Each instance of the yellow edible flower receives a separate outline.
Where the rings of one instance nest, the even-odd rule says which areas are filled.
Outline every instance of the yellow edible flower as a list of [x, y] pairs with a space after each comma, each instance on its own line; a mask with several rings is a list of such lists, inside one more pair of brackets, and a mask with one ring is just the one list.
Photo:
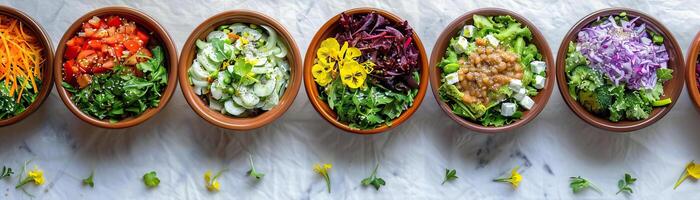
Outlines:
[[212, 176], [212, 172], [208, 170], [207, 170], [204, 175], [205, 185], [208, 191], [212, 192], [216, 192], [220, 190], [220, 184], [216, 179], [220, 176], [223, 171], [218, 172], [215, 176]]
[[683, 181], [689, 177], [691, 177], [697, 180], [698, 179], [700, 179], [700, 165], [697, 164], [692, 161], [687, 164], [685, 169], [676, 183], [673, 189], [676, 189]]
[[329, 194], [331, 191], [330, 178], [328, 172], [332, 167], [332, 164], [327, 163], [322, 165], [317, 163], [317, 164], [314, 165], [313, 170], [317, 173], [323, 177], [326, 183], [328, 192]]
[[322, 42], [320, 47], [317, 51], [317, 57], [320, 63], [325, 64], [329, 64], [333, 60], [339, 60], [339, 50], [340, 46], [338, 42], [335, 38], [330, 38], [328, 39], [327, 39]]
[[335, 38], [328, 38], [322, 42], [316, 53], [317, 55], [317, 63], [312, 68], [312, 74], [316, 82], [321, 86], [326, 86], [336, 78], [337, 78], [339, 73], [343, 83], [351, 88], [358, 88], [364, 85], [367, 74], [371, 72], [375, 64], [370, 61], [359, 64], [355, 59], [361, 56], [361, 52], [358, 48], [350, 47], [348, 42], [344, 42], [342, 46], [339, 43]]
[[37, 185], [42, 185], [45, 181], [43, 174], [43, 171], [39, 169], [35, 166], [35, 169], [28, 172], [28, 177], [32, 179], [33, 182]]
[[351, 61], [346, 63], [345, 64], [341, 69], [340, 67], [340, 73], [342, 82], [349, 87], [355, 89], [361, 87], [364, 83], [367, 76], [367, 73], [363, 66], [362, 66], [358, 63], [355, 61]]
[[495, 182], [506, 182], [511, 184], [514, 189], [518, 189], [517, 188], [522, 180], [522, 178], [521, 174], [518, 173], [519, 166], [517, 166], [511, 170], [511, 175], [509, 176], [511, 177], [494, 179]]
[[319, 85], [324, 86], [325, 86], [332, 81], [331, 69], [330, 65], [324, 65], [316, 63], [312, 68], [312, 74], [315, 80]]
[[19, 188], [25, 185], [26, 184], [31, 182], [38, 186], [41, 185], [43, 185], [45, 183], [45, 179], [43, 175], [43, 171], [37, 168], [39, 167], [35, 166], [33, 170], [28, 171], [27, 175], [20, 183], [16, 185], [16, 188]]

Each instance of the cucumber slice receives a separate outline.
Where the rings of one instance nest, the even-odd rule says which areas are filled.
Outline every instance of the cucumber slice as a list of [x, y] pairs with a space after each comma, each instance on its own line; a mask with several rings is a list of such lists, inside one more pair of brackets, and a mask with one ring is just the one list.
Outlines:
[[214, 39], [218, 39], [223, 41], [227, 39], [229, 39], [228, 38], [227, 34], [221, 31], [213, 31], [209, 33], [207, 37], [207, 41], [210, 41]]
[[209, 77], [209, 73], [204, 69], [202, 68], [201, 64], [198, 63], [200, 62], [194, 61], [190, 69], [191, 70], [191, 74], [194, 78], [201, 79], [206, 79]]
[[241, 115], [244, 111], [245, 113], [245, 109], [237, 105], [231, 100], [224, 102], [224, 107], [226, 112], [232, 115], [237, 116]]
[[200, 54], [198, 54], [196, 60], [197, 58], [197, 62], [198, 62], [209, 72], [213, 72], [218, 70], [218, 64], [214, 63], [208, 59], [206, 55]]

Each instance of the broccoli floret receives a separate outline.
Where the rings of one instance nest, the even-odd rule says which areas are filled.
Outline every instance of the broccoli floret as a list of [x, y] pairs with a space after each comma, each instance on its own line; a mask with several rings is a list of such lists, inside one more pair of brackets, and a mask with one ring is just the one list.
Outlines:
[[581, 90], [578, 94], [579, 100], [579, 101], [583, 107], [587, 109], [589, 111], [598, 114], [604, 114], [606, 111], [608, 109], [599, 103], [598, 98], [594, 92]]

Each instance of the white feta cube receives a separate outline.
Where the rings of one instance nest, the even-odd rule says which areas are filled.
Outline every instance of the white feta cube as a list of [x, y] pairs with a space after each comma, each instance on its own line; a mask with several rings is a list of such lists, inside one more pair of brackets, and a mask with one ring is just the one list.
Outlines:
[[459, 77], [458, 72], [453, 72], [455, 73], [451, 73], [445, 76], [445, 82], [450, 85], [454, 84], [458, 82], [459, 82]]
[[474, 34], [475, 26], [471, 25], [466, 25], [463, 29], [462, 36], [465, 37], [470, 38], [474, 36]]
[[546, 63], [542, 61], [532, 61], [530, 64], [532, 72], [536, 74], [540, 74], [540, 73], [545, 71], [546, 67]]
[[509, 88], [513, 91], [517, 91], [523, 87], [522, 82], [521, 80], [517, 79], [511, 79], [509, 83]]
[[544, 88], [545, 84], [545, 80], [546, 80], [545, 78], [539, 75], [536, 75], [535, 78], [534, 86], [536, 89], [540, 89]]
[[523, 99], [523, 98], [527, 96], [527, 90], [524, 88], [520, 88], [519, 90], [515, 91], [515, 92], [513, 96], [517, 101], [519, 101]]
[[469, 43], [467, 39], [463, 37], [458, 37], [458, 40], [455, 47], [454, 47], [457, 52], [457, 53], [461, 53], [466, 52], [468, 47]]
[[486, 39], [489, 43], [490, 44], [495, 47], [496, 46], [498, 46], [500, 42], [496, 37], [491, 34], [488, 35], [483, 38]]
[[516, 104], [512, 103], [502, 103], [501, 106], [501, 111], [500, 111], [502, 116], [504, 116], [508, 117], [513, 115], [516, 111]]
[[520, 105], [528, 110], [529, 110], [533, 107], [535, 102], [528, 96], [526, 96], [519, 101], [519, 103]]

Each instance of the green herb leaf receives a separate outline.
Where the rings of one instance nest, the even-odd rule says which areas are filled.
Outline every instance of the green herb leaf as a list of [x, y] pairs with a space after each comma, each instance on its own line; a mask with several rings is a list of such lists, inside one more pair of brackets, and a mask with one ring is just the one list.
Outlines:
[[577, 193], [589, 187], [600, 193], [601, 191], [589, 181], [579, 176], [577, 177], [571, 177], [570, 180], [570, 186], [572, 189], [573, 193]]
[[92, 172], [89, 177], [86, 178], [82, 180], [83, 185], [87, 185], [91, 187], [92, 188], [94, 188], [94, 172]]
[[382, 178], [378, 178], [376, 175], [376, 174], [379, 164], [377, 164], [374, 169], [370, 177], [366, 178], [361, 181], [361, 184], [365, 186], [372, 185], [377, 190], [379, 190], [380, 187], [385, 185], [386, 184], [384, 180]]
[[249, 155], [249, 159], [250, 167], [251, 169], [246, 173], [250, 176], [253, 177], [257, 180], [260, 180], [265, 174], [258, 172], [257, 172], [253, 163], [252, 157], [253, 156]]
[[11, 168], [4, 166], [3, 166], [2, 170], [0, 172], [0, 179], [7, 177], [10, 177], [13, 173], [14, 175], [14, 173]]
[[457, 179], [458, 177], [456, 175], [456, 170], [454, 169], [447, 169], [446, 167], [445, 172], [445, 177], [443, 182], [442, 183], [443, 186], [445, 182]]
[[148, 187], [151, 188], [155, 187], [159, 185], [160, 181], [155, 171], [152, 171], [145, 174], [144, 173], [143, 180], [144, 184]]
[[631, 174], [625, 173], [624, 178], [618, 181], [618, 185], [619, 191], [615, 194], [618, 194], [622, 192], [633, 193], [633, 189], [629, 186], [638, 180], [630, 175]]

